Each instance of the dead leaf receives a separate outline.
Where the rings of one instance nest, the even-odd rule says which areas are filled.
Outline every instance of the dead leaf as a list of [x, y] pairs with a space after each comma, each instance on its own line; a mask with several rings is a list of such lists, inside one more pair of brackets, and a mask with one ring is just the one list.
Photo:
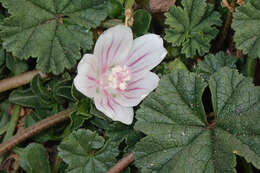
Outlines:
[[150, 0], [149, 3], [149, 5], [151, 12], [164, 12], [168, 11], [171, 6], [175, 4], [176, 0]]

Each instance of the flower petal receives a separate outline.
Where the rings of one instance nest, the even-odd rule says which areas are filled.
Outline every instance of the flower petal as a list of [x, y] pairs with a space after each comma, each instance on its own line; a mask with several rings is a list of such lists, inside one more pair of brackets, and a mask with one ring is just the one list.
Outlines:
[[132, 107], [125, 107], [121, 105], [113, 99], [110, 95], [106, 95], [106, 96], [95, 97], [94, 100], [95, 104], [97, 109], [102, 112], [107, 116], [113, 120], [115, 121], [119, 121], [125, 124], [131, 124], [133, 120], [133, 115], [134, 115]]
[[96, 90], [98, 81], [98, 77], [97, 72], [95, 68], [97, 63], [97, 58], [93, 55], [89, 54], [85, 54], [79, 63], [77, 68], [78, 72], [77, 76], [74, 79], [74, 84], [77, 90], [78, 90], [86, 96], [91, 98], [97, 96]]
[[133, 80], [128, 83], [128, 86], [126, 90], [118, 92], [116, 95], [115, 100], [119, 103], [124, 106], [135, 106], [139, 104], [145, 97], [157, 87], [159, 82], [159, 78], [156, 74], [149, 71], [145, 73], [142, 73], [142, 75], [138, 77], [136, 76]]
[[133, 43], [133, 46], [126, 60], [125, 64], [131, 69], [132, 73], [137, 73], [150, 70], [159, 64], [167, 54], [167, 50], [164, 48], [162, 39], [159, 35], [153, 34], [146, 34], [146, 35], [136, 38]]
[[132, 46], [133, 40], [133, 36], [132, 32], [130, 28], [123, 25], [117, 25], [117, 26], [110, 28], [100, 35], [96, 43], [94, 51], [94, 55], [98, 57], [99, 61], [99, 63], [103, 72], [105, 72], [108, 67], [112, 65], [115, 65], [123, 61], [127, 56]]

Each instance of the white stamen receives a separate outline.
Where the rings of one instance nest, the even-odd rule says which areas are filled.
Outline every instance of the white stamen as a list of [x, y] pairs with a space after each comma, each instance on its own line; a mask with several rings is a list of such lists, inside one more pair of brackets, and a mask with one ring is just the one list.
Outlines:
[[108, 81], [109, 87], [114, 88], [112, 89], [116, 89], [125, 90], [127, 87], [127, 83], [131, 78], [131, 73], [129, 69], [125, 66], [120, 66], [118, 65], [114, 67], [109, 71], [108, 77]]

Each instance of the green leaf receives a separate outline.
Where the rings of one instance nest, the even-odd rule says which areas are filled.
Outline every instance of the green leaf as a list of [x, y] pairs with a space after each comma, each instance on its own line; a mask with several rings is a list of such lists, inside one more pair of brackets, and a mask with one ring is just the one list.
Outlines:
[[34, 94], [30, 88], [29, 89], [23, 90], [15, 90], [10, 94], [9, 99], [10, 102], [16, 104], [26, 107], [30, 107], [39, 109], [40, 108], [45, 108], [45, 106], [41, 104], [40, 100], [37, 95]]
[[235, 12], [233, 14], [232, 27], [235, 31], [235, 34], [234, 39], [236, 44], [236, 48], [243, 50], [243, 53], [249, 55], [249, 57], [256, 58], [256, 57], [260, 58], [260, 48], [259, 50], [260, 44], [260, 5], [259, 0], [250, 0], [243, 5], [239, 7], [237, 7]]
[[108, 140], [104, 145], [104, 139], [96, 133], [83, 129], [81, 129], [74, 132], [61, 143], [58, 148], [59, 155], [69, 166], [67, 170], [68, 173], [103, 173], [107, 171], [116, 161], [116, 157], [119, 153], [116, 144]]
[[125, 125], [121, 123], [114, 123], [110, 125], [107, 131], [107, 135], [110, 139], [120, 144], [123, 140], [126, 140], [126, 144], [127, 143], [131, 145], [135, 144], [135, 139], [138, 140], [142, 135], [139, 131], [135, 131], [132, 127]]
[[182, 51], [187, 57], [191, 57], [197, 54], [201, 56], [208, 52], [210, 48], [210, 41], [218, 34], [218, 30], [213, 26], [220, 26], [221, 22], [219, 13], [213, 10], [213, 6], [211, 4], [207, 4], [205, 0], [181, 0], [183, 8], [179, 7], [175, 5], [171, 7], [169, 12], [165, 13], [166, 17], [167, 17], [165, 23], [170, 26], [166, 30], [166, 34], [165, 39], [169, 42], [174, 46], [182, 46]]
[[140, 9], [140, 10], [135, 11], [134, 15], [133, 32], [138, 36], [140, 36], [148, 32], [148, 31], [150, 27], [151, 19], [152, 19], [151, 15], [148, 11], [144, 9]]
[[171, 73], [172, 71], [173, 73], [173, 70], [181, 69], [188, 70], [185, 64], [178, 58], [176, 58], [176, 59], [168, 63], [168, 67]]
[[206, 116], [203, 109], [201, 97], [203, 92], [207, 86], [203, 79], [194, 73], [190, 73], [186, 71], [175, 71], [173, 74], [165, 76], [161, 81], [159, 87], [156, 92], [148, 96], [141, 105], [141, 108], [137, 111], [135, 129], [139, 130], [148, 135], [136, 145], [134, 153], [136, 159], [134, 164], [144, 173], [163, 173], [168, 172], [175, 173], [188, 173], [192, 172], [201, 173], [207, 172], [222, 173], [235, 173], [236, 159], [235, 154], [244, 157], [247, 161], [252, 163], [255, 167], [260, 168], [260, 130], [259, 126], [260, 120], [260, 88], [253, 85], [251, 78], [246, 78], [239, 74], [236, 70], [232, 70], [226, 67], [222, 69], [211, 77], [209, 83], [209, 87], [212, 94], [212, 99], [215, 115], [215, 121], [206, 121]]
[[208, 54], [203, 61], [199, 61], [195, 71], [199, 74], [207, 81], [209, 80], [210, 76], [222, 68], [226, 66], [230, 68], [236, 69], [236, 63], [238, 59], [239, 58], [234, 57], [224, 53], [225, 52], [220, 52], [215, 55], [211, 54]]
[[63, 72], [65, 68], [69, 69], [76, 64], [77, 60], [81, 58], [80, 47], [87, 49], [90, 49], [93, 43], [92, 38], [92, 33], [90, 29], [98, 26], [107, 16], [106, 1], [100, 0], [79, 0], [75, 1], [65, 0], [14, 0], [1, 0], [5, 8], [7, 8], [11, 16], [5, 19], [0, 28], [1, 30], [1, 38], [3, 41], [3, 47], [14, 54], [13, 55], [21, 59], [26, 59], [30, 57], [37, 57], [37, 68], [45, 72], [51, 72], [55, 74], [59, 74]]
[[28, 64], [23, 60], [20, 60], [15, 57], [14, 57], [9, 53], [7, 53], [6, 56], [6, 65], [9, 70], [13, 73], [15, 74], [13, 75], [17, 75], [21, 73], [26, 72], [29, 68]]
[[50, 105], [53, 101], [49, 92], [45, 86], [44, 88], [43, 81], [42, 83], [41, 78], [39, 74], [35, 76], [34, 77], [31, 82], [31, 88], [34, 94], [38, 97], [42, 104], [46, 105], [46, 107]]
[[115, 18], [121, 15], [123, 11], [123, 5], [117, 0], [109, 0], [108, 5], [108, 16], [111, 18]]
[[20, 164], [23, 169], [28, 173], [51, 173], [50, 168], [48, 157], [48, 155], [45, 149], [42, 144], [31, 143], [24, 149], [23, 153], [20, 157]]

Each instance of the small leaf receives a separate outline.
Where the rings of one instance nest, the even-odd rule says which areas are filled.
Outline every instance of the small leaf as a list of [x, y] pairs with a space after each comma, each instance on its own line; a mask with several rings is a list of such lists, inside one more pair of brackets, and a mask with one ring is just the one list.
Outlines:
[[41, 103], [45, 104], [46, 106], [46, 107], [53, 102], [49, 92], [48, 92], [47, 88], [43, 86], [43, 81], [42, 83], [41, 78], [39, 74], [35, 76], [34, 77], [31, 82], [31, 88], [34, 94], [40, 99]]
[[117, 0], [109, 0], [108, 5], [108, 16], [111, 18], [115, 18], [121, 15], [123, 11], [123, 5]]
[[220, 52], [215, 55], [212, 54], [208, 54], [203, 61], [199, 61], [195, 71], [199, 74], [207, 81], [209, 80], [210, 76], [222, 68], [226, 66], [230, 68], [236, 69], [236, 63], [238, 59], [239, 58], [234, 57], [224, 53], [225, 52]]
[[256, 58], [256, 57], [260, 58], [260, 48], [259, 50], [260, 44], [260, 5], [259, 0], [250, 0], [245, 3], [245, 4], [241, 6], [236, 8], [236, 10], [233, 15], [232, 26], [232, 27], [235, 31], [235, 35], [234, 38], [236, 45], [237, 49], [242, 49], [244, 54], [248, 54], [250, 56], [248, 57]]
[[10, 94], [9, 99], [10, 102], [16, 104], [26, 107], [30, 107], [38, 109], [39, 108], [45, 108], [45, 106], [41, 104], [40, 99], [34, 94], [30, 88], [29, 89], [23, 90], [15, 90]]
[[79, 0], [75, 1], [61, 0], [54, 1], [50, 0], [11, 0], [1, 0], [4, 7], [8, 9], [10, 16], [6, 18], [0, 27], [1, 31], [1, 38], [3, 41], [3, 47], [14, 54], [13, 55], [21, 59], [27, 59], [30, 57], [37, 57], [37, 68], [45, 72], [51, 72], [55, 74], [60, 74], [66, 69], [72, 68], [81, 57], [80, 48], [90, 49], [93, 43], [92, 38], [92, 33], [90, 29], [98, 26], [107, 16], [106, 1], [102, 0]]
[[20, 164], [23, 169], [28, 173], [51, 173], [50, 168], [48, 157], [48, 155], [45, 149], [42, 144], [31, 143], [24, 149], [23, 153], [20, 157]]
[[135, 11], [134, 15], [133, 32], [138, 36], [140, 36], [144, 34], [148, 31], [150, 27], [151, 19], [152, 18], [150, 14], [147, 10], [143, 9], [142, 9]]
[[75, 131], [62, 142], [58, 147], [59, 155], [69, 166], [67, 170], [68, 173], [103, 173], [107, 171], [111, 167], [115, 164], [116, 157], [119, 153], [116, 144], [108, 140], [104, 145], [104, 139], [100, 136], [93, 132], [83, 129]]
[[169, 67], [170, 72], [173, 72], [173, 70], [181, 69], [188, 70], [185, 64], [178, 58], [177, 58], [173, 61], [171, 61], [168, 65], [168, 69]]
[[218, 34], [218, 30], [213, 26], [220, 26], [221, 24], [220, 16], [218, 12], [214, 11], [212, 4], [207, 4], [205, 0], [181, 0], [183, 8], [175, 6], [177, 5], [172, 6], [169, 12], [165, 13], [166, 17], [167, 17], [165, 23], [170, 26], [166, 30], [166, 34], [165, 39], [169, 42], [174, 46], [182, 46], [182, 52], [188, 57], [192, 57], [197, 54], [201, 56], [208, 52], [210, 48], [210, 41]]
[[18, 58], [14, 57], [9, 53], [7, 53], [6, 56], [6, 65], [9, 70], [15, 75], [18, 75], [19, 74], [27, 71], [29, 67], [25, 61], [17, 59]]
[[260, 88], [253, 85], [251, 78], [246, 78], [241, 75], [235, 70], [225, 67], [212, 75], [209, 81], [209, 87], [212, 94], [212, 100], [215, 116], [215, 122], [207, 121], [202, 104], [202, 94], [206, 86], [207, 86], [203, 79], [194, 73], [190, 73], [186, 71], [175, 71], [173, 74], [165, 76], [161, 81], [158, 89], [152, 94], [147, 97], [141, 105], [141, 108], [137, 111], [135, 129], [143, 132], [148, 135], [136, 144], [134, 154], [136, 159], [134, 164], [145, 173], [163, 173], [168, 172], [177, 173], [181, 172], [186, 173], [194, 172], [199, 173], [209, 172], [220, 173], [235, 173], [236, 159], [235, 154], [244, 157], [247, 161], [252, 163], [256, 168], [260, 168], [260, 130], [259, 126], [260, 120]]

